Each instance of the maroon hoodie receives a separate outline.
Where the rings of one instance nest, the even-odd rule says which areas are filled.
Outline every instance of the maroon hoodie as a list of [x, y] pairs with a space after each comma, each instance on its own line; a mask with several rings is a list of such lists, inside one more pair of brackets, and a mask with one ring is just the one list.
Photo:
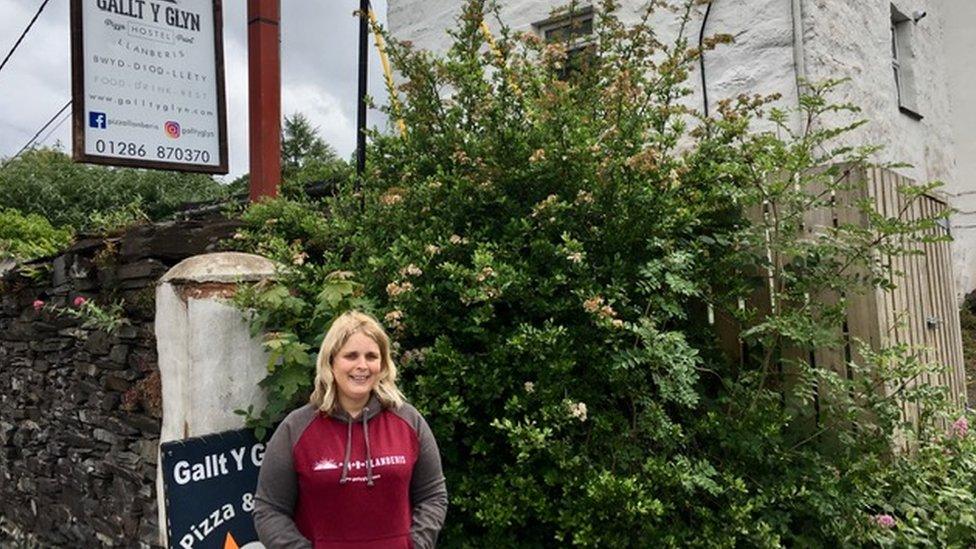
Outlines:
[[261, 542], [269, 549], [287, 548], [348, 549], [433, 548], [446, 514], [447, 494], [436, 442], [426, 422], [412, 406], [405, 404], [396, 409], [383, 408], [374, 394], [358, 418], [353, 420], [341, 409], [327, 416], [309, 404], [289, 414], [270, 439], [259, 475], [255, 500], [254, 521]]

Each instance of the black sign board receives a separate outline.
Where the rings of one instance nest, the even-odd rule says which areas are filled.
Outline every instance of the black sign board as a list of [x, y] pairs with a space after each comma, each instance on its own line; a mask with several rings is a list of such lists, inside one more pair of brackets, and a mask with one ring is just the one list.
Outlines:
[[258, 442], [251, 431], [245, 429], [161, 444], [169, 547], [175, 549], [252, 549], [263, 547], [259, 542], [253, 525], [253, 496], [265, 447], [264, 443]]

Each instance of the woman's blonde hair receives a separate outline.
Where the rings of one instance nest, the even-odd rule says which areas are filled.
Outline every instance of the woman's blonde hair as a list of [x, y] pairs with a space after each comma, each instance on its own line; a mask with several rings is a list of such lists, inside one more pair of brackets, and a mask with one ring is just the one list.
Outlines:
[[398, 408], [406, 400], [396, 384], [397, 370], [391, 356], [389, 338], [377, 320], [370, 315], [357, 311], [348, 311], [334, 320], [321, 345], [316, 364], [316, 374], [313, 391], [310, 397], [310, 403], [326, 414], [330, 414], [335, 410], [337, 403], [337, 392], [332, 367], [332, 360], [353, 334], [362, 333], [377, 343], [381, 354], [381, 365], [379, 380], [374, 388], [374, 392], [383, 406], [389, 408]]

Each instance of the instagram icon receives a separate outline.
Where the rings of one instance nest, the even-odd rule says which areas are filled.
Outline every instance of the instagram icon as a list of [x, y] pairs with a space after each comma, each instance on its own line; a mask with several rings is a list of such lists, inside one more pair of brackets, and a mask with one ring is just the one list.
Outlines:
[[180, 137], [181, 133], [181, 128], [178, 122], [172, 121], [167, 121], [164, 125], [164, 130], [167, 136], [171, 138], [176, 139]]

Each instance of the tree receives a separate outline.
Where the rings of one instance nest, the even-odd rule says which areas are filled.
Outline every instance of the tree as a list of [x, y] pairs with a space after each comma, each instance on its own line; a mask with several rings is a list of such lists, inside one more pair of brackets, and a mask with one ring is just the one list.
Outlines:
[[322, 139], [318, 134], [317, 128], [313, 127], [307, 117], [301, 113], [296, 113], [284, 119], [283, 134], [281, 149], [283, 178], [288, 178], [308, 167], [315, 164], [332, 164], [340, 161], [333, 148]]
[[[281, 174], [282, 180], [281, 193], [286, 196], [299, 197], [304, 195], [305, 186], [311, 183], [326, 182], [335, 182], [347, 179], [352, 173], [350, 164], [338, 157], [332, 146], [324, 141], [318, 134], [317, 128], [313, 127], [307, 117], [301, 113], [296, 113], [284, 119], [281, 147]], [[247, 193], [250, 175], [244, 174], [233, 181], [229, 186], [230, 192], [234, 194]]]

